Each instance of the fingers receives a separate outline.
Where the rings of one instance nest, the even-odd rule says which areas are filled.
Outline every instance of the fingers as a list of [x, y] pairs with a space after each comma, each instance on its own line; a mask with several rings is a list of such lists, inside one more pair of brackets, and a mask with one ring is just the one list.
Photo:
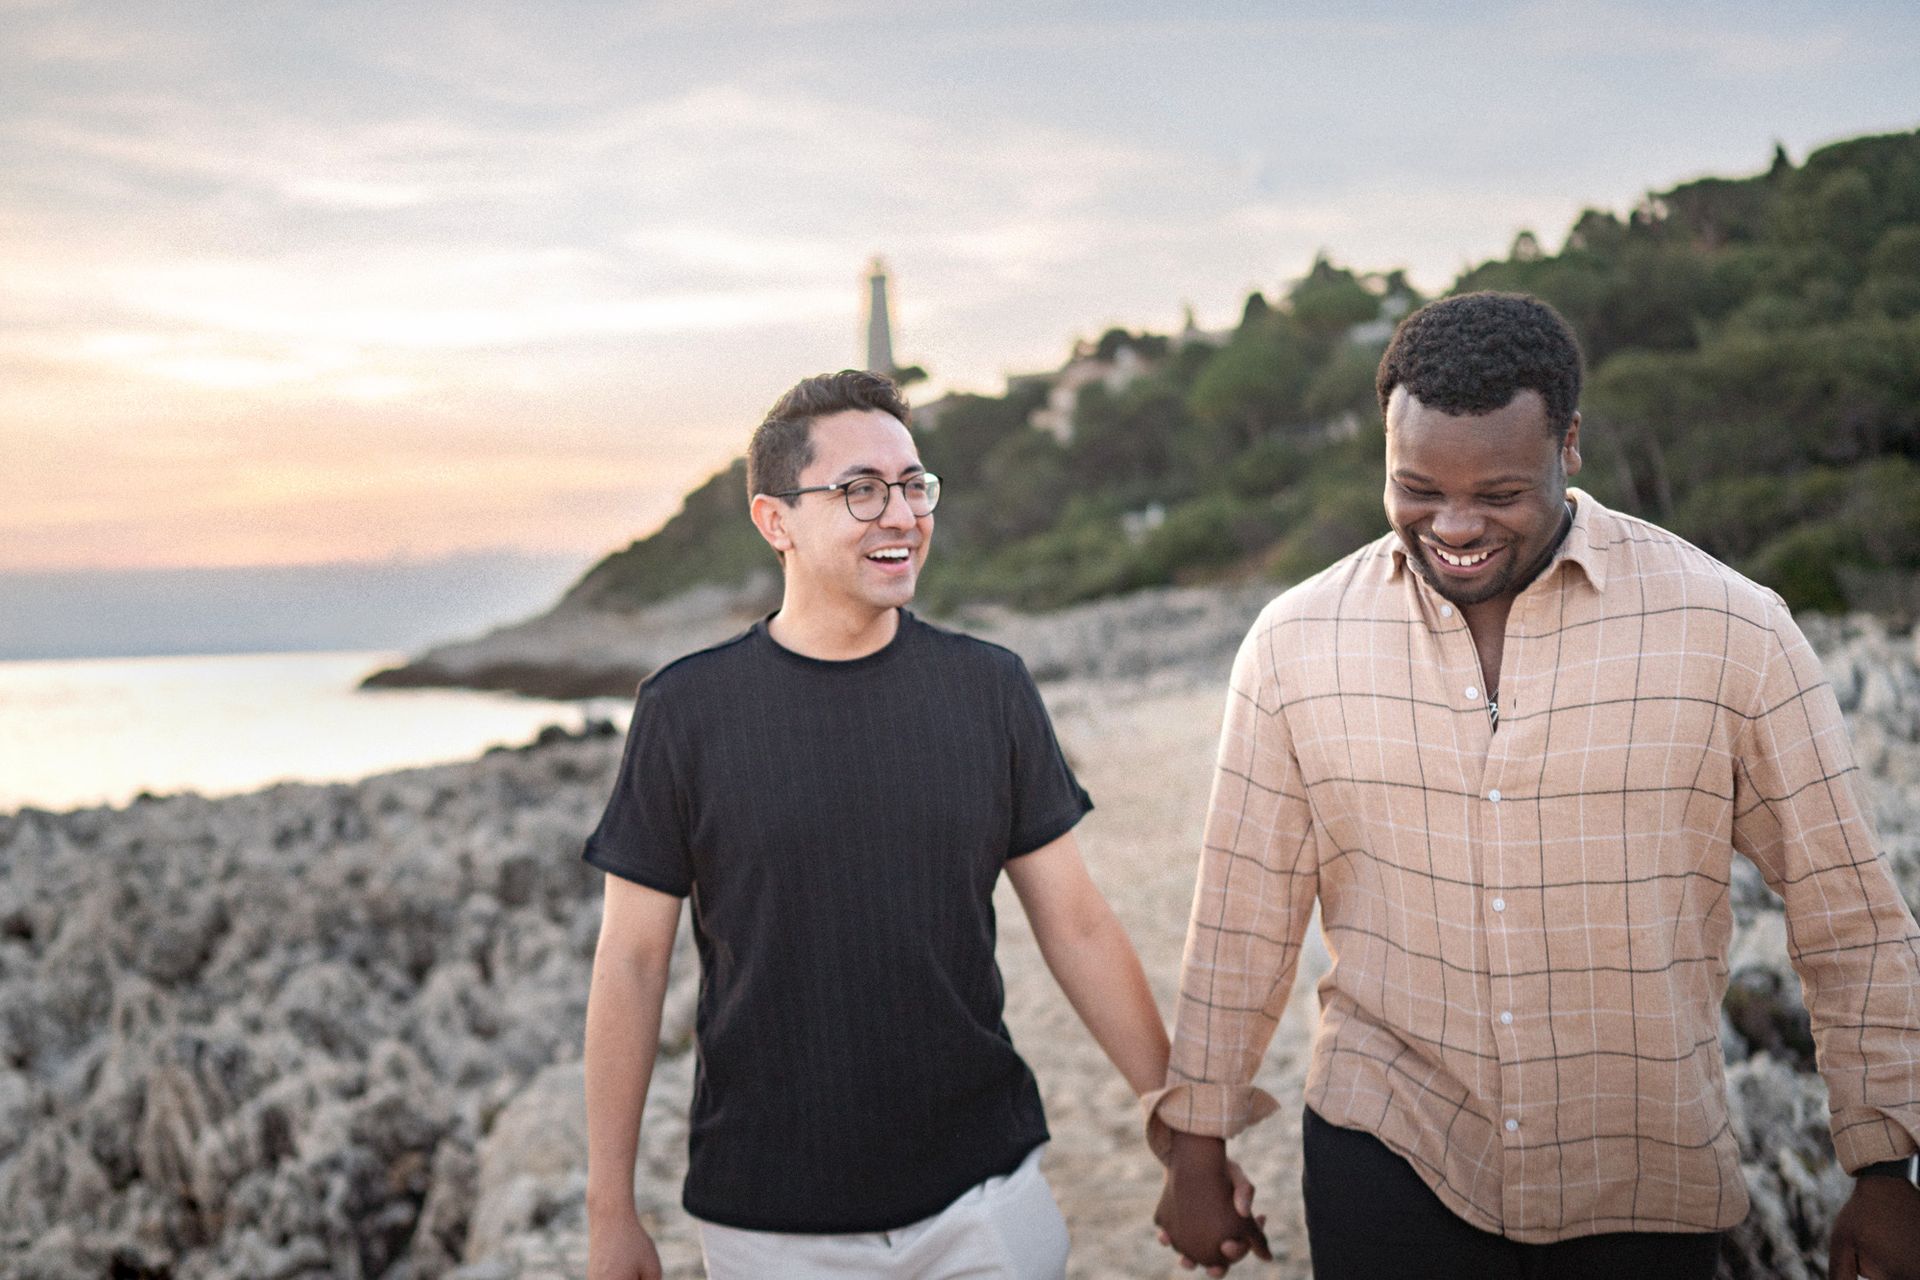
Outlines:
[[1244, 1217], [1252, 1217], [1252, 1206], [1255, 1193], [1255, 1188], [1239, 1164], [1229, 1159], [1225, 1164], [1232, 1190], [1232, 1197], [1235, 1208]]
[[[1234, 1238], [1223, 1241], [1218, 1250], [1225, 1262], [1220, 1265], [1209, 1265], [1204, 1269], [1209, 1277], [1223, 1277], [1230, 1267], [1250, 1254], [1267, 1261], [1273, 1260], [1263, 1232], [1256, 1232], [1252, 1241]], [[1178, 1265], [1185, 1270], [1198, 1270], [1199, 1264], [1184, 1254], [1178, 1254]], [[1173, 1247], [1170, 1235], [1163, 1229], [1157, 1233], [1158, 1242], [1164, 1247]], [[1264, 1227], [1265, 1214], [1256, 1221]]]
[[[1183, 1254], [1177, 1254], [1177, 1264], [1181, 1269], [1189, 1271], [1197, 1269], [1198, 1265], [1194, 1260]], [[1216, 1277], [1225, 1276], [1227, 1267], [1222, 1266], [1210, 1266], [1205, 1270], [1209, 1276]], [[1170, 1241], [1163, 1240], [1162, 1244], [1170, 1244]]]
[[[1177, 1264], [1181, 1269], [1190, 1271], [1195, 1269], [1197, 1264], [1190, 1258], [1176, 1250]], [[1174, 1248], [1171, 1237], [1166, 1228], [1161, 1228], [1156, 1232], [1158, 1241], [1163, 1247]]]

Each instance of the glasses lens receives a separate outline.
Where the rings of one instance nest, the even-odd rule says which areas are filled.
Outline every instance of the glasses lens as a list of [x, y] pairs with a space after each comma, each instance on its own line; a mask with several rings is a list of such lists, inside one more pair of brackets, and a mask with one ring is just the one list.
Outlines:
[[889, 486], [876, 479], [859, 479], [848, 484], [844, 491], [849, 511], [857, 520], [870, 521], [878, 518], [883, 512], [889, 496]]
[[939, 501], [940, 485], [939, 478], [929, 473], [923, 473], [892, 485], [876, 479], [865, 478], [851, 482], [845, 487], [844, 492], [849, 512], [860, 521], [872, 521], [881, 518], [891, 497], [891, 488], [900, 488], [909, 513], [918, 518], [931, 513]]

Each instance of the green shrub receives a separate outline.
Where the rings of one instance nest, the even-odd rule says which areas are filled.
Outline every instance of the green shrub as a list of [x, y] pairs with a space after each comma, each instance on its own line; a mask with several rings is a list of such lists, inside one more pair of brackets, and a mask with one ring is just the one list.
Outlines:
[[1831, 521], [1802, 525], [1770, 541], [1744, 566], [1749, 575], [1779, 593], [1791, 609], [1841, 613], [1846, 607], [1846, 596], [1839, 574], [1840, 565], [1859, 559], [1861, 550], [1852, 531], [1841, 523]]

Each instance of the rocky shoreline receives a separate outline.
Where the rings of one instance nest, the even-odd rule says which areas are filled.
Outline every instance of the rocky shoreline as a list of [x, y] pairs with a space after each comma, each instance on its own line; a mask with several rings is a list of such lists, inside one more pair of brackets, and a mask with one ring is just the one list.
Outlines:
[[[113, 809], [0, 814], [0, 1275], [41, 1280], [104, 1276], [268, 1280], [320, 1277], [479, 1280], [572, 1276], [584, 1273], [584, 1145], [578, 1056], [601, 880], [577, 854], [613, 783], [621, 742], [600, 726], [470, 761], [332, 786], [281, 786], [230, 799], [168, 796]], [[1101, 805], [1082, 832], [1090, 863], [1137, 941], [1164, 1008], [1171, 1000], [1226, 663], [1264, 591], [1156, 592], [1045, 617], [979, 616], [971, 623], [1020, 650], [1041, 680], [1067, 750]], [[1739, 861], [1732, 990], [1722, 1037], [1754, 1214], [1736, 1231], [1721, 1265], [1725, 1277], [1823, 1275], [1825, 1233], [1850, 1181], [1831, 1161], [1822, 1083], [1806, 1069], [1804, 1027], [1777, 902]], [[1056, 1136], [1046, 1164], [1074, 1230], [1076, 1278], [1173, 1274], [1144, 1224], [1157, 1182], [1129, 1098], [1049, 982], [1010, 898], [1000, 914], [1011, 1027], [1041, 1080]], [[1920, 904], [1920, 652], [1870, 619], [1807, 622], [1845, 708], [1888, 854], [1910, 903]], [[682, 928], [638, 1169], [639, 1198], [673, 1276], [699, 1276], [697, 1242], [676, 1200], [683, 1163], [696, 964]], [[1275, 1222], [1284, 1276], [1307, 1275], [1288, 1122], [1277, 1118], [1239, 1144]], [[1311, 1012], [1311, 973], [1303, 975], [1262, 1081], [1295, 1097]]]

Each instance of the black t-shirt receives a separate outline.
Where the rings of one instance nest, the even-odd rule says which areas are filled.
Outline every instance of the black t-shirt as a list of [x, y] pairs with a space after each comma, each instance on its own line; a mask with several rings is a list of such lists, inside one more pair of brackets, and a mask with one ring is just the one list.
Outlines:
[[890, 1230], [939, 1211], [973, 1184], [1013, 1169], [1047, 1134], [1036, 1084], [1005, 1029], [991, 892], [1005, 862], [1064, 835], [1092, 806], [1061, 754], [1033, 680], [1012, 651], [921, 622], [902, 609], [895, 639], [876, 653], [844, 663], [808, 659], [776, 644], [763, 621], [741, 636], [668, 665], [641, 685], [617, 788], [583, 855], [594, 866], [672, 895], [690, 895], [702, 976], [696, 1018], [697, 1061], [684, 1206], [696, 1217], [744, 1229], [820, 1233]]

